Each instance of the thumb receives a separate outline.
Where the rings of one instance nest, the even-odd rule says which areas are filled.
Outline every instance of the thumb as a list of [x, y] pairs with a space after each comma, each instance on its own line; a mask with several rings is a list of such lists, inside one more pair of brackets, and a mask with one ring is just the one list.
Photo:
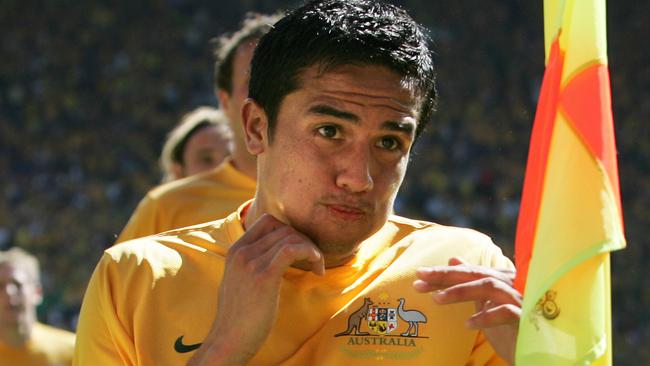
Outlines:
[[323, 276], [325, 273], [324, 257], [322, 253], [318, 250], [316, 249], [315, 251], [317, 255], [316, 254], [316, 258], [312, 258], [308, 260], [311, 262], [311, 268], [313, 273], [319, 276]]

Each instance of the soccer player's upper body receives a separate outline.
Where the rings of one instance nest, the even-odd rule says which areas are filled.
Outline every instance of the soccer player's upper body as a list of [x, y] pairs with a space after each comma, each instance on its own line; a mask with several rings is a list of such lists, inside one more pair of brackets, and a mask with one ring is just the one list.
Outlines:
[[380, 359], [391, 365], [512, 364], [522, 296], [512, 287], [514, 272], [510, 263], [485, 236], [466, 230], [388, 216], [408, 165], [411, 147], [432, 112], [435, 95], [431, 50], [420, 26], [397, 7], [368, 0], [329, 0], [310, 2], [281, 19], [260, 42], [252, 62], [249, 98], [241, 107], [247, 148], [257, 159], [257, 189], [255, 199], [229, 218], [120, 244], [106, 252], [92, 277], [82, 308], [76, 354], [78, 365], [100, 360], [107, 364], [182, 364], [195, 365], [296, 364], [374, 364]]
[[216, 168], [196, 177], [189, 177], [176, 182], [163, 184], [151, 190], [141, 201], [117, 240], [118, 243], [124, 241], [177, 228], [222, 218], [237, 208], [241, 203], [253, 197], [255, 190], [256, 162], [255, 157], [248, 152], [245, 143], [240, 111], [244, 100], [247, 97], [250, 63], [257, 42], [271, 27], [278, 17], [255, 14], [250, 14], [244, 21], [240, 30], [232, 34], [219, 38], [215, 53], [215, 92], [220, 102], [221, 109], [227, 117], [232, 134], [232, 149], [229, 159]]
[[4, 252], [0, 251], [0, 365], [49, 366], [71, 365], [75, 339], [74, 334], [39, 323], [36, 318], [36, 308], [42, 299], [39, 270], [36, 258], [19, 249], [15, 248]]
[[[281, 276], [277, 319], [263, 344], [248, 365], [340, 365], [344, 364], [371, 365], [381, 356], [385, 362], [400, 360], [405, 365], [503, 365], [481, 332], [463, 327], [463, 322], [475, 312], [472, 302], [450, 306], [434, 304], [429, 293], [418, 293], [412, 285], [417, 267], [447, 264], [448, 257], [461, 256], [466, 262], [497, 268], [512, 268], [511, 264], [488, 238], [478, 232], [392, 216], [380, 230], [361, 244], [354, 258], [342, 265], [326, 269], [324, 277], [291, 267]], [[80, 319], [77, 358], [78, 365], [185, 365], [209, 334], [221, 296], [217, 291], [224, 278], [228, 249], [246, 233], [243, 223], [251, 204], [244, 204], [240, 210], [225, 219], [173, 231], [120, 244], [108, 250], [97, 269], [89, 286]], [[258, 324], [247, 320], [252, 308], [268, 306], [260, 290], [243, 285], [226, 295], [240, 297], [248, 304], [229, 313], [230, 322], [238, 327], [232, 337], [238, 338], [247, 333], [264, 332], [265, 321]], [[266, 225], [280, 225], [270, 215], [253, 226], [248, 235]]]

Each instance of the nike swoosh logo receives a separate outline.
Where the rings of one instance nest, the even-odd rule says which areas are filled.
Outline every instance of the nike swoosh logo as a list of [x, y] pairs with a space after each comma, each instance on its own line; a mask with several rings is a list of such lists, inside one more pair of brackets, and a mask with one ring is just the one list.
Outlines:
[[189, 345], [183, 344], [183, 337], [185, 336], [181, 336], [176, 339], [176, 340], [174, 344], [174, 350], [178, 353], [186, 353], [191, 352], [199, 348], [202, 344], [202, 343], [191, 344]]

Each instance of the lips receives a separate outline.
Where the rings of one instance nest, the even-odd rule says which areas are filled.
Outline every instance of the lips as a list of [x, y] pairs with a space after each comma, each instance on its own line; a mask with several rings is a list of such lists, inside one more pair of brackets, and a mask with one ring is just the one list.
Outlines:
[[366, 211], [358, 207], [340, 204], [327, 204], [326, 206], [331, 214], [337, 217], [347, 221], [351, 221], [358, 220], [362, 218], [366, 215]]

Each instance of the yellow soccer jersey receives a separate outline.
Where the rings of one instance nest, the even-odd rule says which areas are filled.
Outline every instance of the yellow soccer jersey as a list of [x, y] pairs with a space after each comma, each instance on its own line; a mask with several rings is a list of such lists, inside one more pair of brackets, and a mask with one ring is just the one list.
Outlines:
[[33, 328], [30, 341], [23, 347], [17, 348], [6, 345], [0, 341], [0, 366], [68, 366], [72, 364], [75, 340], [74, 334], [64, 330], [59, 329], [39, 323], [36, 323]]
[[[430, 294], [417, 293], [412, 287], [417, 267], [428, 265], [446, 265], [450, 257], [459, 256], [472, 263], [499, 268], [512, 268], [512, 264], [487, 236], [471, 230], [450, 227], [393, 216], [379, 232], [363, 242], [354, 260], [343, 266], [327, 269], [324, 278], [292, 267], [285, 274], [281, 288], [278, 318], [268, 338], [250, 365], [375, 365], [379, 362], [388, 365], [504, 365], [480, 332], [465, 328], [464, 321], [474, 313], [474, 303], [441, 306], [434, 303]], [[91, 279], [81, 310], [75, 365], [184, 365], [208, 334], [217, 309], [219, 283], [224, 269], [226, 250], [244, 233], [239, 210], [225, 219], [122, 243], [106, 251]]]
[[234, 168], [231, 162], [228, 158], [216, 168], [208, 172], [167, 183], [152, 189], [141, 201], [117, 240], [117, 243], [178, 228], [194, 225], [223, 218], [238, 208], [241, 204], [254, 196], [256, 187], [256, 181]]

